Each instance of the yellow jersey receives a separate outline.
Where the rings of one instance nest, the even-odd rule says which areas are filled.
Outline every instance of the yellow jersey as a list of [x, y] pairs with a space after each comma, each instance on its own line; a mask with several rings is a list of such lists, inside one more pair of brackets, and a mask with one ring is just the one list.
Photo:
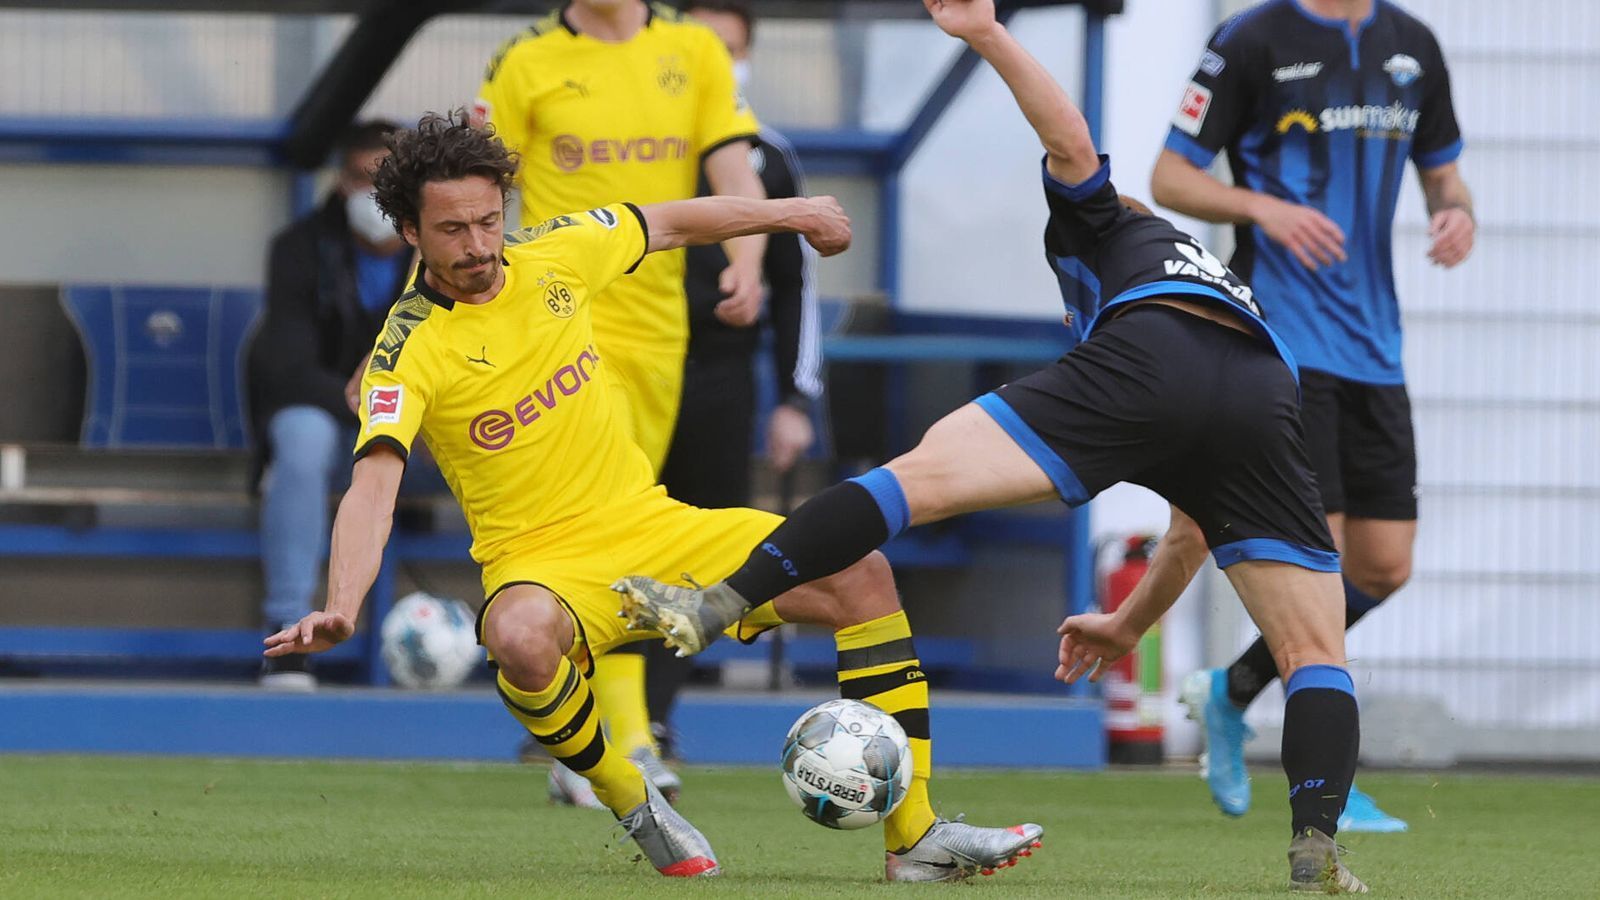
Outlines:
[[538, 546], [541, 538], [552, 538], [567, 519], [647, 493], [655, 485], [651, 466], [622, 425], [617, 397], [601, 374], [607, 358], [596, 346], [591, 318], [592, 298], [639, 264], [647, 250], [644, 216], [630, 203], [559, 216], [507, 236], [503, 288], [483, 304], [457, 303], [428, 286], [421, 273], [392, 308], [363, 377], [357, 460], [382, 443], [405, 455], [420, 430], [468, 521], [473, 537], [472, 556], [481, 563]]
[[[475, 121], [492, 123], [502, 142], [522, 156], [518, 183], [523, 222], [537, 222], [556, 214], [627, 199], [642, 204], [694, 198], [702, 156], [729, 142], [755, 138], [760, 126], [737, 89], [728, 52], [713, 31], [661, 4], [650, 4], [647, 24], [627, 42], [607, 43], [574, 30], [562, 10], [552, 13], [503, 46], [490, 63], [474, 109]], [[686, 347], [688, 329], [683, 250], [652, 254], [632, 277], [616, 284], [596, 307], [593, 318], [602, 347]]]

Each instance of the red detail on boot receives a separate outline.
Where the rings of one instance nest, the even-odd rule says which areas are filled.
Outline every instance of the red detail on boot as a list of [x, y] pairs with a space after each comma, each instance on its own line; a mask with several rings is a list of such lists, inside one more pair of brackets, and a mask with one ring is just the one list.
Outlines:
[[667, 867], [658, 870], [662, 875], [670, 877], [691, 877], [714, 872], [718, 866], [716, 861], [708, 857], [696, 857], [677, 862]]

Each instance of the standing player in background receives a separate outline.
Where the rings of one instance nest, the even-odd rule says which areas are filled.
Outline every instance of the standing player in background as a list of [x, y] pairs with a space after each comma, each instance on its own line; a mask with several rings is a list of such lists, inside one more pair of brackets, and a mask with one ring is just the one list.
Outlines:
[[[738, 93], [728, 52], [714, 33], [663, 5], [642, 0], [574, 0], [506, 44], [491, 60], [473, 112], [478, 123], [492, 123], [498, 137], [522, 158], [518, 185], [523, 223], [621, 200], [655, 203], [694, 197], [701, 166], [715, 194], [760, 198], [765, 195], [748, 159], [759, 126]], [[608, 372], [622, 392], [632, 433], [658, 474], [666, 457], [679, 405], [688, 332], [682, 249], [649, 256], [632, 278], [620, 280], [594, 302], [596, 345], [612, 362]], [[682, 787], [678, 775], [660, 763], [645, 704], [644, 656], [617, 653], [599, 662], [594, 689], [613, 741], [624, 754], [640, 762], [670, 800]], [[765, 234], [726, 242], [729, 264], [717, 276], [724, 296], [716, 314], [731, 325], [750, 326], [759, 315]], [[559, 764], [551, 772], [552, 799], [597, 806], [586, 784]]]
[[[714, 244], [688, 248], [686, 283], [690, 323], [689, 350], [684, 373], [683, 394], [672, 443], [659, 480], [676, 499], [703, 508], [751, 506], [751, 464], [756, 398], [754, 359], [762, 329], [727, 324], [715, 312], [723, 299], [718, 280], [729, 263], [723, 248]], [[821, 393], [821, 365], [815, 290], [815, 251], [796, 235], [770, 236], [763, 268], [767, 290], [764, 319], [772, 331], [777, 403], [765, 427], [766, 458], [775, 472], [787, 473], [815, 440], [810, 414]], [[672, 707], [694, 664], [658, 642], [638, 642], [618, 650], [646, 655], [646, 701], [657, 742], [667, 751]], [[685, 13], [715, 31], [729, 49], [741, 90], [748, 75], [755, 20], [744, 0], [696, 0], [685, 7]], [[798, 160], [785, 137], [765, 125], [750, 158], [770, 199], [806, 195]], [[702, 178], [699, 194], [712, 193]]]
[[[1411, 412], [1402, 366], [1400, 312], [1393, 279], [1391, 234], [1400, 184], [1408, 158], [1417, 167], [1431, 220], [1429, 260], [1448, 269], [1462, 262], [1472, 250], [1475, 228], [1470, 195], [1456, 164], [1463, 145], [1453, 109], [1448, 71], [1436, 38], [1423, 23], [1384, 0], [1269, 0], [1226, 21], [1213, 35], [1185, 95], [1151, 182], [1156, 202], [1202, 220], [1236, 225], [1237, 251], [1230, 266], [1272, 302], [1272, 323], [1302, 366], [1303, 420], [1329, 523], [1344, 558], [1347, 628], [1401, 587], [1411, 574], [1417, 515], [1416, 462]], [[1259, 638], [1228, 668], [1196, 673], [1185, 683], [1184, 700], [1204, 726], [1208, 753], [1206, 777], [1216, 804], [1228, 815], [1242, 815], [1250, 805], [1249, 779], [1243, 762], [1244, 710], [1279, 673], [1264, 642]], [[1369, 797], [1354, 788], [1340, 828], [1353, 831], [1404, 831], [1407, 823], [1381, 812]], [[1203, 170], [1225, 148], [1237, 186], [1224, 185]]]

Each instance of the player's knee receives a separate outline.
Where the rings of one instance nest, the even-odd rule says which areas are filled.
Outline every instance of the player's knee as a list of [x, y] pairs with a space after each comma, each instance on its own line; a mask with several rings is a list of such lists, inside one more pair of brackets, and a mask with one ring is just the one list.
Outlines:
[[562, 651], [562, 629], [568, 626], [566, 613], [553, 598], [542, 596], [497, 599], [485, 621], [484, 642], [506, 679], [522, 690], [535, 691], [548, 686], [555, 677]]
[[1406, 584], [1412, 573], [1412, 556], [1408, 553], [1397, 553], [1382, 558], [1346, 561], [1344, 575], [1357, 589], [1377, 600], [1386, 599]]
[[917, 447], [883, 466], [893, 474], [905, 498], [910, 524], [924, 524], [943, 520], [957, 513], [946, 486], [956, 483], [956, 474], [951, 472], [949, 464], [935, 442], [931, 444], [937, 423]]

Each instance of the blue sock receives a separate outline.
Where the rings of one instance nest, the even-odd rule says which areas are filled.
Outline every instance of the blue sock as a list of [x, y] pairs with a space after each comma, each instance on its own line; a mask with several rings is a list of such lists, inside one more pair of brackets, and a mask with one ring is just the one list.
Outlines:
[[1311, 827], [1333, 837], [1353, 782], [1359, 750], [1359, 713], [1349, 673], [1342, 666], [1312, 665], [1297, 669], [1286, 684], [1287, 697], [1284, 717], [1281, 761], [1288, 779], [1293, 831], [1296, 836]]
[[1385, 598], [1377, 598], [1362, 591], [1347, 579], [1343, 579], [1346, 609], [1346, 631], [1364, 616], [1382, 603]]
[[[1230, 702], [1241, 709], [1247, 708], [1265, 687], [1278, 676], [1276, 663], [1264, 640], [1258, 637], [1227, 669], [1227, 691]], [[1346, 630], [1350, 628], [1365, 615], [1383, 602], [1383, 598], [1375, 598], [1359, 590], [1346, 578], [1343, 582], [1346, 605]]]
[[753, 608], [799, 585], [843, 571], [908, 526], [910, 514], [901, 485], [890, 471], [880, 467], [820, 492], [800, 506], [750, 554], [743, 566], [725, 581]]

